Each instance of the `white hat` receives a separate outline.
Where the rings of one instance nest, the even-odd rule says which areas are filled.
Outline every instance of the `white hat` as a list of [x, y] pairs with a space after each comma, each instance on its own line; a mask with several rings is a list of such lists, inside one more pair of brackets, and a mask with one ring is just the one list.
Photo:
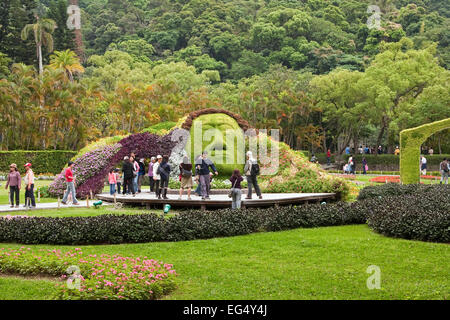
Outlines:
[[157, 159], [162, 159], [162, 156], [161, 155], [157, 155]]
[[128, 160], [129, 158], [130, 157], [126, 156], [125, 155], [124, 160]]

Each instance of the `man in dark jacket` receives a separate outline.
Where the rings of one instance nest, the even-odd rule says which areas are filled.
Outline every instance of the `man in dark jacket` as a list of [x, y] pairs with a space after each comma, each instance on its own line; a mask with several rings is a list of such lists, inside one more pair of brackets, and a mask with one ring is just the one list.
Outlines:
[[127, 189], [129, 194], [131, 190], [131, 192], [135, 197], [135, 192], [133, 183], [134, 173], [134, 169], [133, 165], [130, 161], [129, 157], [127, 155], [124, 159], [124, 164], [123, 162], [122, 170], [124, 177], [124, 192], [123, 194], [125, 195]]
[[219, 175], [216, 168], [211, 160], [207, 158], [207, 151], [203, 152], [202, 157], [198, 158], [196, 161], [196, 168], [198, 171], [200, 179], [200, 181], [202, 189], [202, 200], [209, 199], [210, 183], [211, 183], [210, 176], [210, 167], [215, 174], [215, 175]]

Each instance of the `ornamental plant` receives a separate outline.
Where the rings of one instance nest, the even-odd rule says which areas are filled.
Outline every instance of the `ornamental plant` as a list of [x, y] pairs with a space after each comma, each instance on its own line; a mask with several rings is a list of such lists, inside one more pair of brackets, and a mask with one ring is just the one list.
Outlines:
[[80, 248], [63, 252], [59, 250], [30, 249], [22, 246], [18, 249], [0, 249], [0, 272], [10, 274], [56, 276], [61, 280], [55, 287], [53, 298], [67, 300], [151, 300], [160, 298], [175, 289], [175, 278], [177, 274], [172, 265], [144, 257], [125, 257], [118, 255], [108, 255], [84, 254]]
[[[171, 151], [177, 142], [172, 140], [172, 134], [160, 136], [146, 132], [127, 136], [114, 145], [107, 145], [86, 153], [74, 161], [74, 175], [76, 175], [76, 185], [77, 197], [84, 198], [89, 195], [92, 190], [93, 194], [101, 193], [104, 187], [106, 177], [110, 169], [121, 164], [124, 157], [129, 155], [134, 151], [137, 158], [149, 158], [158, 154], [165, 155], [170, 155]], [[49, 188], [49, 193], [55, 196], [62, 196], [66, 188], [64, 170], [52, 183]]]

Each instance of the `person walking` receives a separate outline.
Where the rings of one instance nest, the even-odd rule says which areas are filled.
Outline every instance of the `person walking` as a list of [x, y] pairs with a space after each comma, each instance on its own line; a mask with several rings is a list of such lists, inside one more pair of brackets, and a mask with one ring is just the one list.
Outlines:
[[427, 160], [423, 155], [421, 158], [421, 169], [422, 175], [426, 175], [427, 169]]
[[110, 195], [114, 195], [116, 193], [117, 177], [115, 173], [114, 174], [114, 169], [111, 169], [109, 173], [108, 178], [110, 186]]
[[76, 198], [76, 193], [74, 181], [73, 168], [74, 164], [71, 160], [68, 164], [68, 168], [66, 168], [64, 174], [66, 182], [67, 187], [65, 192], [61, 203], [64, 205], [67, 205], [69, 194], [71, 194], [73, 203], [73, 205], [79, 205], [79, 203]]
[[183, 162], [179, 165], [181, 181], [181, 184], [179, 192], [179, 198], [181, 201], [182, 197], [184, 188], [188, 190], [187, 191], [188, 200], [191, 200], [191, 189], [193, 185], [192, 176], [192, 165], [190, 161], [188, 156], [184, 156], [183, 158]]
[[259, 166], [257, 162], [253, 157], [251, 151], [248, 151], [246, 155], [247, 156], [247, 160], [244, 169], [248, 185], [248, 191], [246, 199], [252, 199], [252, 185], [255, 189], [255, 191], [260, 200], [261, 198], [262, 200], [262, 195], [259, 187], [257, 179], [257, 175], [259, 174]]
[[34, 179], [35, 177], [33, 172], [31, 168], [31, 163], [28, 163], [24, 165], [24, 166], [26, 170], [26, 174], [24, 178], [25, 188], [25, 207], [31, 208], [31, 207], [35, 208], [36, 206], [34, 192]]
[[350, 174], [355, 174], [355, 165], [354, 160], [352, 155], [350, 153], [350, 156], [348, 160], [348, 166]]
[[159, 167], [162, 161], [162, 156], [160, 155], [156, 156], [157, 162], [154, 163], [153, 168], [153, 178], [155, 182], [155, 194], [158, 199], [161, 199], [160, 183], [161, 177], [159, 171]]
[[138, 163], [139, 167], [138, 176], [138, 193], [141, 193], [141, 188], [143, 179], [145, 175], [145, 159], [143, 158], [141, 158]]
[[331, 163], [331, 151], [329, 148], [327, 151], [326, 157], [327, 155], [327, 165], [330, 165]]
[[10, 171], [7, 178], [7, 182], [5, 188], [6, 189], [10, 188], [10, 207], [14, 209], [14, 199], [15, 197], [16, 208], [19, 208], [20, 202], [21, 176], [15, 163], [10, 164]]
[[121, 191], [122, 181], [123, 177], [121, 176], [120, 171], [118, 168], [115, 168], [114, 171], [115, 177], [116, 175], [117, 194], [121, 195]]
[[232, 207], [232, 209], [240, 209], [241, 207], [241, 196], [242, 198], [241, 182], [243, 181], [243, 177], [241, 175], [240, 170], [236, 169], [235, 168], [232, 175], [229, 179], [232, 185], [231, 187]]
[[367, 175], [368, 167], [367, 161], [365, 157], [363, 157], [362, 162], [363, 172], [364, 176], [366, 173]]
[[132, 163], [133, 167], [133, 178], [132, 180], [135, 194], [137, 191], [138, 193], [138, 183], [139, 175], [138, 177], [140, 167], [139, 166], [138, 162], [134, 159], [136, 159], [133, 152], [131, 157], [130, 155], [130, 162]]
[[196, 162], [196, 167], [198, 170], [199, 176], [199, 180], [201, 184], [201, 190], [202, 200], [209, 199], [210, 199], [209, 195], [211, 182], [210, 172], [210, 168], [216, 174], [214, 175], [218, 175], [217, 169], [216, 168], [213, 163], [207, 156], [207, 152], [205, 150], [202, 154], [202, 156]]
[[448, 159], [446, 158], [445, 157], [441, 163], [440, 162], [440, 167], [441, 177], [440, 184], [445, 183], [443, 184], [448, 184], [449, 173], [450, 171], [450, 164]]
[[122, 168], [122, 170], [124, 178], [124, 188], [123, 194], [130, 194], [130, 191], [135, 197], [135, 191], [133, 183], [134, 176], [134, 169], [132, 159], [127, 156], [124, 157], [124, 162]]
[[163, 157], [158, 169], [160, 176], [160, 188], [162, 192], [162, 198], [164, 199], [168, 199], [167, 195], [168, 185], [170, 174], [171, 169], [169, 163], [168, 164], [169, 158], [167, 155], [163, 156]]
[[155, 179], [154, 181], [153, 177], [153, 167], [156, 161], [156, 158], [152, 156], [149, 165], [148, 176], [149, 178], [150, 192], [154, 192]]
[[398, 146], [396, 146], [394, 153], [394, 155], [398, 156], [400, 154], [400, 150]]

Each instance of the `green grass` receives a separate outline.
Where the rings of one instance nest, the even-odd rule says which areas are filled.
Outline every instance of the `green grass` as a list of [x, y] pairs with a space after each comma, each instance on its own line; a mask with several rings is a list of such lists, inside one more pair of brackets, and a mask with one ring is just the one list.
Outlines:
[[[374, 233], [365, 225], [300, 229], [270, 233], [260, 233], [243, 236], [172, 243], [156, 243], [97, 246], [83, 246], [83, 253], [116, 254], [135, 256], [146, 256], [172, 263], [179, 274], [178, 281], [178, 289], [165, 299], [343, 299], [448, 299], [450, 295], [450, 270], [447, 265], [450, 260], [450, 247], [446, 244], [429, 243], [388, 238]], [[46, 291], [49, 285], [48, 280], [17, 280], [0, 278], [0, 299], [32, 299], [49, 297]], [[369, 276], [366, 272], [368, 265], [378, 265], [381, 269], [381, 290], [368, 290], [365, 282]], [[0, 244], [0, 247], [16, 248], [22, 246], [17, 244]], [[57, 246], [28, 246], [39, 248], [54, 248]], [[74, 247], [58, 246], [62, 250]]]
[[[6, 189], [5, 188], [6, 182], [2, 180], [0, 188], [0, 205], [5, 205], [9, 204], [8, 193], [10, 188]], [[40, 180], [36, 180], [35, 183], [35, 190], [40, 187], [47, 186], [53, 181]], [[20, 192], [20, 204], [23, 205], [25, 204], [25, 187], [23, 183]], [[58, 200], [51, 198], [41, 198], [41, 203], [46, 203], [55, 202]], [[36, 202], [38, 205], [38, 200], [36, 196]]]
[[[80, 202], [85, 206], [81, 207], [70, 207], [58, 209], [29, 210], [11, 213], [12, 212], [0, 212], [0, 216], [5, 215], [26, 215], [31, 216], [54, 217], [75, 217], [96, 216], [106, 214], [125, 214], [129, 215], [134, 214], [145, 214], [150, 213], [163, 214], [163, 209], [147, 209], [144, 207], [135, 207], [125, 206], [120, 209], [115, 209], [111, 206], [103, 206], [96, 209], [93, 207], [87, 208], [84, 201]], [[172, 209], [169, 213], [164, 216], [169, 217], [174, 215], [178, 211]]]

